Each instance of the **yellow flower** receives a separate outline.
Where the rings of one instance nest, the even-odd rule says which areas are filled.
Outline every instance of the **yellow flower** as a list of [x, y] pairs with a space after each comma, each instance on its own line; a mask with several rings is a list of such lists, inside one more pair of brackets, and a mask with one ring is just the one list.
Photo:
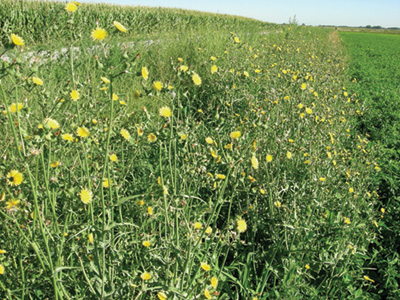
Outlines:
[[17, 170], [12, 170], [6, 175], [7, 179], [7, 183], [12, 186], [16, 186], [20, 185], [23, 181], [23, 174], [21, 173]]
[[243, 74], [245, 77], [249, 77], [249, 73], [246, 71], [244, 71]]
[[144, 133], [144, 131], [140, 125], [137, 129], [137, 132], [139, 136], [142, 136]]
[[[16, 113], [18, 111], [22, 110], [24, 106], [22, 103], [12, 103], [9, 107], [10, 114], [11, 113]], [[7, 113], [5, 110], [3, 113]]]
[[163, 85], [160, 81], [157, 81], [153, 82], [153, 88], [157, 91], [161, 91], [163, 87]]
[[4, 254], [8, 252], [5, 250], [0, 249], [0, 254]]
[[143, 79], [147, 80], [148, 78], [149, 72], [147, 68], [146, 67], [142, 67], [141, 72], [141, 76], [142, 74]]
[[147, 211], [149, 215], [153, 215], [154, 211], [153, 213], [153, 209], [150, 205], [147, 209]]
[[201, 262], [201, 268], [205, 271], [210, 271], [211, 269], [210, 265], [206, 264], [208, 263]]
[[307, 88], [307, 84], [303, 83], [301, 86], [301, 90], [305, 90]]
[[232, 149], [233, 145], [232, 144], [228, 144], [224, 146], [224, 148], [230, 150], [228, 149]]
[[5, 269], [3, 265], [1, 263], [0, 266], [0, 275], [3, 275], [5, 271]]
[[91, 191], [87, 189], [82, 189], [80, 193], [80, 197], [81, 201], [85, 204], [89, 204], [92, 200], [93, 195]]
[[53, 168], [57, 168], [60, 164], [60, 162], [58, 161], [54, 161], [49, 165]]
[[181, 136], [181, 140], [186, 140], [187, 139], [187, 135], [186, 134], [182, 134]]
[[238, 37], [234, 37], [234, 42], [236, 43], [240, 43], [240, 41]]
[[105, 39], [107, 36], [107, 31], [102, 28], [98, 27], [91, 32], [91, 36], [96, 42], [96, 40], [99, 41]]
[[201, 229], [202, 228], [202, 224], [198, 222], [195, 222], [194, 224], [194, 228], [197, 229]]
[[116, 162], [118, 158], [117, 158], [116, 154], [111, 154], [109, 157], [111, 161]]
[[104, 188], [109, 188], [110, 182], [108, 178], [106, 178], [104, 179], [102, 184]]
[[141, 277], [141, 279], [146, 281], [151, 279], [151, 274], [147, 272], [143, 272], [145, 273], [142, 273], [140, 277]]
[[71, 13], [75, 12], [77, 8], [77, 6], [74, 2], [70, 2], [66, 4], [64, 8], [65, 8], [65, 10]]
[[138, 203], [139, 206], [143, 206], [144, 205], [144, 201], [143, 200], [139, 200]]
[[119, 99], [117, 95], [114, 93], [113, 93], [112, 97], [112, 101], [117, 101]]
[[137, 89], [134, 94], [135, 99], [139, 99], [140, 97], [140, 93]]
[[215, 65], [214, 64], [211, 68], [211, 74], [213, 74], [217, 72], [218, 71], [218, 67]]
[[292, 153], [289, 151], [288, 150], [286, 155], [288, 159], [291, 159], [292, 157]]
[[172, 113], [170, 108], [166, 106], [162, 107], [161, 107], [159, 111], [160, 116], [164, 117], [166, 118], [171, 117]]
[[326, 178], [322, 177], [321, 176], [320, 181], [324, 181], [322, 182], [326, 181]]
[[192, 76], [192, 80], [195, 85], [197, 86], [201, 85], [202, 81], [200, 77], [197, 73], [194, 73]]
[[24, 40], [22, 38], [15, 34], [11, 34], [11, 39], [13, 43], [14, 44], [18, 46], [19, 46], [23, 47], [25, 44]]
[[235, 131], [231, 133], [230, 136], [230, 137], [234, 139], [238, 139], [241, 135], [241, 132], [239, 131]]
[[42, 86], [43, 84], [43, 82], [40, 78], [36, 77], [32, 77], [33, 84], [34, 82], [37, 86], [38, 85]]
[[281, 206], [281, 202], [279, 201], [275, 201], [274, 204], [277, 208], [280, 208]]
[[73, 135], [69, 134], [62, 134], [62, 136], [61, 136], [63, 140], [69, 141], [73, 141], [74, 139], [73, 140]]
[[258, 160], [254, 155], [251, 159], [251, 165], [253, 169], [257, 170], [259, 166], [259, 164]]
[[166, 300], [167, 299], [167, 295], [163, 292], [158, 292], [157, 297], [158, 295], [159, 300]]
[[80, 93], [76, 90], [72, 90], [70, 94], [70, 96], [73, 101], [77, 101], [80, 97]]
[[113, 23], [116, 28], [120, 31], [125, 33], [126, 31], [127, 33], [127, 29], [119, 22], [115, 21]]
[[301, 103], [300, 104], [299, 103], [297, 107], [300, 109], [301, 109], [305, 106]]
[[126, 140], [130, 140], [131, 136], [129, 132], [125, 129], [121, 129], [120, 132], [121, 136]]
[[364, 279], [373, 283], [374, 283], [376, 282], [367, 276], [363, 276]]
[[10, 212], [14, 212], [18, 211], [18, 205], [20, 201], [15, 199], [8, 201], [4, 204], [6, 204], [6, 209]]
[[212, 138], [208, 137], [205, 139], [205, 140], [207, 144], [213, 144], [214, 142]]
[[206, 232], [209, 236], [212, 232], [212, 228], [209, 226], [208, 226], [205, 231], [205, 234]]
[[247, 224], [245, 220], [241, 218], [241, 220], [240, 218], [237, 222], [237, 228], [239, 232], [240, 233], [241, 233], [245, 232], [247, 228]]
[[216, 289], [218, 285], [218, 280], [217, 278], [213, 276], [211, 279], [211, 281], [210, 281], [213, 288]]
[[88, 239], [91, 244], [95, 243], [94, 242], [94, 238], [92, 233], [91, 232], [88, 236]]
[[80, 137], [85, 138], [89, 136], [90, 136], [90, 131], [85, 127], [78, 127], [77, 131], [77, 135]]
[[216, 177], [217, 178], [221, 180], [225, 179], [227, 177], [225, 175], [221, 174], [217, 174], [215, 175]]
[[150, 241], [147, 240], [145, 241], [141, 244], [145, 247], [150, 247], [151, 245]]
[[349, 188], [349, 192], [352, 193], [354, 192], [354, 189], [353, 188]]
[[273, 156], [271, 155], [267, 155], [266, 157], [266, 161], [269, 162], [271, 162], [273, 158]]
[[152, 133], [151, 132], [148, 136], [148, 141], [152, 143], [156, 141], [157, 139], [157, 137]]
[[44, 120], [43, 123], [46, 127], [46, 124], [49, 128], [53, 129], [57, 129], [61, 126], [59, 124], [56, 120], [49, 118], [48, 118]]
[[110, 80], [109, 79], [105, 77], [101, 77], [101, 79], [105, 84], [109, 84], [110, 82]]
[[185, 65], [183, 65], [179, 67], [179, 71], [180, 70], [184, 72], [186, 72], [188, 69], [189, 68]]
[[310, 268], [311, 267], [307, 264], [306, 263], [305, 267], [308, 271]]
[[345, 217], [344, 216], [344, 221], [346, 224], [350, 224], [351, 222], [349, 218]]
[[313, 109], [307, 108], [306, 109], [306, 113], [308, 114], [312, 114], [313, 111], [311, 110]]
[[204, 295], [206, 298], [207, 299], [211, 299], [211, 295], [209, 291], [206, 289], [204, 291]]

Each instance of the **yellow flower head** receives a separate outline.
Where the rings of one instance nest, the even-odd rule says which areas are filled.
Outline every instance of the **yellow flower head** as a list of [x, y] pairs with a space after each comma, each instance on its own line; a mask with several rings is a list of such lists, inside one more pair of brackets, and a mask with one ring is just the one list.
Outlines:
[[167, 299], [167, 295], [163, 292], [158, 292], [157, 297], [158, 295], [159, 300], [166, 300]]
[[126, 26], [125, 28], [120, 22], [114, 21], [113, 23], [116, 28], [120, 31], [125, 33], [126, 32], [127, 32]]
[[3, 275], [5, 271], [5, 269], [3, 265], [1, 263], [0, 266], [0, 275]]
[[55, 120], [50, 118], [46, 118], [43, 122], [44, 126], [48, 126], [51, 129], [58, 129], [60, 127], [59, 123]]
[[230, 137], [234, 139], [238, 139], [241, 135], [241, 132], [239, 131], [235, 131], [231, 133], [230, 136]]
[[154, 212], [152, 207], [150, 205], [147, 209], [147, 211], [149, 215], [153, 215]]
[[98, 27], [91, 32], [91, 36], [93, 40], [98, 41], [105, 39], [107, 36], [107, 31], [105, 29]]
[[213, 144], [214, 142], [212, 138], [208, 137], [205, 139], [205, 140], [207, 144]]
[[62, 134], [62, 136], [61, 136], [63, 140], [69, 141], [73, 141], [74, 140], [73, 135], [69, 134]]
[[303, 83], [301, 86], [301, 90], [305, 90], [307, 88], [307, 84]]
[[10, 114], [11, 113], [16, 113], [18, 111], [22, 110], [24, 106], [22, 103], [12, 103], [9, 107]]
[[194, 228], [197, 229], [201, 229], [202, 228], [202, 224], [199, 222], [195, 222], [194, 224]]
[[202, 262], [201, 264], [201, 268], [205, 271], [210, 271], [211, 269], [210, 265], [209, 265], [206, 263]]
[[209, 291], [207, 290], [209, 289], [205, 289], [204, 291], [204, 295], [206, 299], [211, 299], [211, 295]]
[[152, 143], [156, 141], [157, 139], [157, 137], [152, 133], [151, 132], [148, 136], [148, 141]]
[[40, 78], [36, 77], [32, 77], [33, 84], [34, 82], [37, 86], [38, 85], [42, 86], [43, 84], [43, 82]]
[[288, 159], [291, 159], [292, 157], [292, 153], [289, 151], [288, 150], [286, 155]]
[[77, 6], [74, 2], [70, 2], [65, 5], [65, 10], [71, 13], [75, 12], [77, 10]]
[[166, 118], [171, 117], [172, 113], [170, 108], [166, 106], [162, 107], [161, 107], [159, 111], [160, 116], [164, 117]]
[[110, 82], [110, 80], [109, 79], [105, 77], [101, 77], [101, 79], [105, 84], [109, 84]]
[[192, 75], [192, 79], [193, 83], [197, 86], [200, 86], [202, 82], [201, 78], [200, 77], [197, 73], [195, 73]]
[[126, 140], [130, 140], [131, 136], [129, 132], [125, 129], [121, 129], [120, 133], [122, 137]]
[[273, 158], [273, 156], [271, 155], [267, 155], [266, 157], [266, 161], [269, 162], [271, 162]]
[[111, 161], [116, 162], [118, 159], [116, 154], [111, 154], [109, 157]]
[[225, 175], [221, 174], [217, 174], [215, 175], [216, 177], [217, 178], [221, 180], [225, 179], [227, 177]]
[[25, 44], [24, 40], [22, 38], [15, 34], [11, 34], [11, 39], [13, 43], [14, 44], [18, 46], [19, 46], [23, 47]]
[[253, 169], [257, 170], [259, 166], [259, 164], [258, 160], [254, 155], [251, 159], [251, 165]]
[[6, 202], [6, 210], [9, 212], [15, 212], [19, 210], [18, 205], [20, 201], [15, 199], [11, 200]]
[[104, 179], [102, 184], [104, 188], [109, 188], [110, 182], [108, 178], [106, 178]]
[[216, 289], [218, 285], [218, 280], [217, 278], [213, 276], [214, 277], [212, 277], [210, 282], [213, 288]]
[[88, 239], [91, 244], [95, 243], [94, 242], [94, 238], [92, 233], [91, 232], [88, 236]]
[[145, 247], [150, 247], [151, 246], [151, 242], [147, 240], [145, 241], [141, 244]]
[[76, 90], [72, 90], [70, 94], [70, 96], [73, 101], [77, 101], [80, 97], [80, 93]]
[[212, 232], [212, 228], [209, 226], [208, 226], [205, 231], [209, 236]]
[[237, 222], [237, 228], [240, 233], [241, 233], [245, 232], [247, 228], [247, 224], [245, 220], [241, 218], [241, 220], [240, 218]]
[[211, 74], [213, 74], [217, 72], [218, 71], [218, 67], [215, 65], [214, 64], [211, 68]]
[[143, 272], [145, 273], [142, 273], [140, 277], [141, 277], [141, 279], [146, 281], [151, 279], [151, 274], [147, 272]]
[[188, 69], [188, 66], [184, 65], [180, 66], [179, 69], [180, 71], [184, 72], [188, 71], [189, 67]]
[[60, 162], [58, 161], [54, 161], [49, 165], [53, 168], [56, 168], [60, 166]]
[[20, 185], [23, 181], [23, 174], [21, 173], [17, 170], [12, 170], [6, 175], [7, 179], [7, 183], [12, 186], [16, 186]]
[[85, 138], [90, 136], [90, 131], [85, 127], [78, 127], [77, 131], [77, 135], [82, 138]]
[[93, 196], [92, 192], [91, 191], [87, 189], [82, 189], [80, 193], [80, 197], [81, 201], [85, 204], [87, 204], [91, 203]]
[[157, 91], [161, 91], [163, 87], [163, 85], [160, 81], [157, 81], [153, 82], [153, 88]]
[[240, 41], [238, 37], [234, 37], [234, 42], [236, 43], [240, 43]]
[[142, 67], [141, 72], [141, 76], [142, 74], [143, 79], [147, 80], [149, 75], [149, 72], [147, 68], [146, 67]]

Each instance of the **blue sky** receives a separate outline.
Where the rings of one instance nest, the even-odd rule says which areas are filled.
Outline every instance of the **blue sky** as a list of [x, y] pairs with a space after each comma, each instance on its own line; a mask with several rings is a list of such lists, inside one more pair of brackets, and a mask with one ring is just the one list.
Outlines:
[[115, 4], [126, 5], [160, 7], [172, 7], [243, 16], [249, 17], [269, 22], [278, 23], [288, 23], [289, 19], [295, 17], [300, 24], [304, 23], [308, 25], [341, 25], [354, 26], [379, 25], [385, 27], [400, 27], [400, 0], [339, 0], [335, 1], [319, 0], [199, 0], [195, 1], [185, 0], [81, 0], [81, 2], [111, 3]]

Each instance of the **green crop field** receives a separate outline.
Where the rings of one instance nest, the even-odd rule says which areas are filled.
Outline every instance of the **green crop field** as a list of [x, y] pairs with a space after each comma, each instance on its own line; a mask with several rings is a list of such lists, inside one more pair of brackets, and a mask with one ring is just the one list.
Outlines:
[[399, 151], [400, 141], [400, 55], [398, 50], [400, 46], [400, 35], [395, 35], [364, 33], [341, 33], [344, 42], [348, 49], [349, 61], [349, 74], [353, 79], [353, 88], [359, 97], [365, 104], [366, 112], [358, 122], [359, 131], [368, 135], [370, 140], [376, 147], [382, 171], [374, 176], [374, 180], [378, 186], [380, 198], [388, 213], [383, 226], [378, 244], [374, 249], [375, 256], [376, 273], [382, 283], [381, 288], [381, 295], [390, 299], [398, 299], [400, 295], [400, 276], [398, 271], [400, 267], [398, 249], [400, 242], [400, 175]]
[[[276, 25], [249, 19], [181, 10], [82, 4], [5, 0], [0, 5], [0, 215], [0, 298], [12, 299], [378, 299], [383, 295], [396, 299], [396, 257], [388, 255], [399, 241], [385, 242], [384, 235], [396, 230], [386, 220], [394, 220], [395, 205], [382, 200], [382, 179], [388, 178], [385, 162], [380, 156], [383, 145], [375, 140], [375, 128], [366, 129], [363, 121], [374, 116], [370, 101], [364, 98], [361, 75], [352, 74], [356, 62], [351, 60], [353, 46], [344, 47], [336, 30], [292, 25]], [[359, 68], [366, 80], [371, 76]]]

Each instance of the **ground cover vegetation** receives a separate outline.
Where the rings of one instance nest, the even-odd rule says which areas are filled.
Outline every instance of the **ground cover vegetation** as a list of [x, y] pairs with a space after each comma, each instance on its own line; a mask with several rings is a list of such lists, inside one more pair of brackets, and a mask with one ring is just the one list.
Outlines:
[[[381, 172], [373, 145], [358, 131], [357, 122], [366, 107], [349, 88], [343, 50], [333, 30], [292, 25], [280, 26], [249, 20], [177, 10], [150, 9], [68, 3], [2, 1], [0, 13], [2, 50], [1, 74], [0, 217], [0, 294], [10, 299], [379, 299], [378, 284], [371, 244], [379, 243], [378, 234], [386, 215], [380, 204], [374, 176]], [[50, 54], [63, 53], [56, 60], [40, 56], [31, 61], [25, 54], [41, 48], [48, 43]]]
[[400, 165], [399, 161], [400, 155], [400, 112], [399, 108], [400, 100], [400, 56], [398, 52], [400, 45], [400, 35], [391, 35], [364, 33], [346, 33], [340, 33], [348, 49], [350, 67], [348, 71], [353, 83], [352, 88], [358, 95], [359, 99], [363, 101], [367, 109], [364, 115], [358, 121], [358, 130], [364, 134], [368, 135], [371, 142], [375, 144], [378, 150], [377, 154], [383, 171], [375, 174], [373, 178], [376, 182], [381, 201], [387, 212], [387, 217], [382, 224], [380, 235], [379, 244], [373, 248], [375, 255], [376, 274], [380, 277], [382, 297], [389, 299], [400, 299], [400, 276], [398, 270], [400, 269], [399, 254], [398, 250], [400, 246], [400, 207], [399, 203], [400, 187], [400, 179], [399, 175]]

